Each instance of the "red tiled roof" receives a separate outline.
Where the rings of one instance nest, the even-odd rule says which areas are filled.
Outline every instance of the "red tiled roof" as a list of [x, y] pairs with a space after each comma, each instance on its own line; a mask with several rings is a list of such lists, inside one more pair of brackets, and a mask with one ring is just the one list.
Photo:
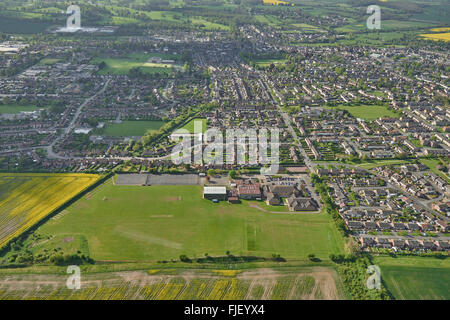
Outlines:
[[254, 195], [259, 194], [261, 193], [260, 188], [260, 184], [250, 184], [248, 185], [240, 185], [238, 186], [238, 190], [239, 194], [252, 194]]

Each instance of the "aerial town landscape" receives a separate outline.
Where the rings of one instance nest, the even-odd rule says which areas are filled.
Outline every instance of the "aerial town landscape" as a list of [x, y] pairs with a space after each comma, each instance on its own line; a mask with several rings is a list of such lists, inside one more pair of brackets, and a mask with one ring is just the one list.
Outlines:
[[0, 300], [124, 300], [450, 300], [450, 61], [450, 6], [447, 0], [315, 0], [134, 0], [64, 1], [50, 0], [7, 0], [0, 2]]

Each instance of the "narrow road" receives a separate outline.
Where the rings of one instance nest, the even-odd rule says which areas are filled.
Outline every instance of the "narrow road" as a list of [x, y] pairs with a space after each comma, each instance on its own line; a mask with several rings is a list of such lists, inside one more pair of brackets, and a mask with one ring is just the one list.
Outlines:
[[50, 145], [45, 148], [47, 152], [48, 157], [52, 159], [67, 159], [67, 157], [64, 157], [60, 156], [53, 152], [53, 148], [56, 144], [56, 143], [64, 138], [70, 131], [74, 129], [76, 122], [81, 114], [82, 111], [85, 106], [93, 100], [99, 95], [104, 93], [108, 86], [111, 80], [112, 79], [108, 79], [100, 90], [92, 96], [86, 99], [77, 109], [74, 116], [69, 124], [70, 125], [66, 128], [65, 128], [63, 132], [60, 136], [55, 138], [55, 139]]

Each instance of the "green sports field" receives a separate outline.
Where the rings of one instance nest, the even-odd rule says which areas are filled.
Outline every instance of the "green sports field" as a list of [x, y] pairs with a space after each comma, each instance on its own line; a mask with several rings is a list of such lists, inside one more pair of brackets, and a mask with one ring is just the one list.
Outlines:
[[284, 64], [289, 61], [286, 59], [257, 59], [256, 61], [255, 59], [255, 64], [262, 67], [267, 67], [271, 65], [272, 64], [276, 65], [279, 64]]
[[182, 253], [192, 257], [203, 257], [206, 252], [210, 255], [224, 255], [228, 250], [235, 255], [251, 255], [271, 257], [275, 252], [285, 258], [294, 258], [305, 259], [310, 253], [327, 260], [330, 253], [343, 253], [343, 240], [331, 219], [325, 214], [279, 214], [263, 212], [257, 209], [249, 207], [247, 203], [233, 205], [223, 202], [216, 204], [202, 198], [202, 188], [198, 186], [116, 186], [109, 180], [89, 195], [68, 208], [63, 216], [57, 220], [51, 220], [40, 228], [39, 233], [44, 236], [49, 235], [65, 238], [80, 235], [87, 240], [91, 257], [96, 260], [106, 260], [155, 261], [167, 259], [178, 259]]
[[27, 112], [31, 111], [35, 111], [41, 109], [36, 106], [32, 105], [17, 105], [9, 104], [7, 105], [0, 105], [0, 114], [17, 114], [23, 111], [27, 111]]
[[46, 58], [42, 59], [39, 63], [41, 65], [53, 65], [61, 61], [61, 59], [53, 58]]
[[186, 129], [187, 130], [191, 133], [194, 133], [194, 125], [195, 121], [201, 121], [202, 127], [202, 132], [204, 133], [207, 129], [207, 119], [203, 118], [195, 118], [191, 120], [182, 127], [182, 129]]
[[330, 107], [330, 109], [335, 108], [348, 111], [350, 114], [356, 118], [359, 118], [371, 121], [371, 120], [375, 120], [381, 117], [387, 117], [398, 118], [399, 114], [395, 113], [394, 111], [390, 110], [385, 106], [373, 105], [364, 105], [352, 106], [340, 105], [336, 107]]
[[160, 57], [164, 59], [174, 59], [175, 56], [167, 54], [151, 53], [147, 54], [135, 53], [136, 54], [131, 54], [125, 57], [111, 58], [113, 57], [98, 57], [92, 60], [92, 63], [98, 64], [105, 61], [106, 66], [101, 70], [97, 73], [104, 75], [105, 74], [114, 74], [121, 75], [129, 73], [130, 69], [134, 68], [138, 68], [144, 73], [170, 73], [175, 66], [176, 65], [165, 63], [151, 63], [147, 61], [152, 57]]
[[107, 124], [104, 130], [104, 135], [109, 136], [119, 137], [136, 136], [142, 136], [148, 131], [156, 131], [164, 125], [164, 121], [124, 121], [116, 124]]
[[429, 167], [431, 172], [442, 177], [444, 179], [449, 183], [450, 183], [450, 178], [443, 172], [437, 169], [437, 166], [440, 165], [444, 165], [445, 162], [437, 159], [421, 159], [420, 161], [425, 165]]
[[410, 161], [404, 160], [376, 160], [374, 161], [369, 161], [364, 163], [360, 163], [354, 164], [357, 166], [366, 169], [371, 169], [379, 166], [390, 165], [399, 165], [406, 164], [410, 163]]
[[443, 260], [435, 258], [415, 257], [399, 257], [395, 258], [387, 257], [380, 257], [376, 259], [375, 263], [380, 265], [381, 269], [381, 277], [386, 284], [388, 289], [396, 299], [405, 300], [417, 299], [421, 300], [450, 299], [449, 282], [450, 284], [450, 262], [448, 258]]

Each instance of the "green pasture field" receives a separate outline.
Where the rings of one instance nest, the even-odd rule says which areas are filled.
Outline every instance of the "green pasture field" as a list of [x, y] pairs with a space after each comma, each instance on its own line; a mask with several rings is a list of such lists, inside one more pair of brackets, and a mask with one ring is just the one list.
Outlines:
[[446, 300], [450, 299], [450, 293], [448, 285], [450, 282], [450, 263], [449, 259], [441, 259], [426, 257], [399, 257], [395, 258], [389, 257], [377, 257], [374, 263], [379, 265], [381, 269], [381, 276], [386, 284], [389, 291], [393, 294], [396, 299], [407, 300], [413, 299], [426, 300], [444, 299]]
[[174, 23], [185, 24], [191, 24], [200, 28], [204, 30], [230, 30], [229, 26], [218, 23], [208, 21], [200, 16], [186, 16], [179, 12], [173, 11], [148, 11], [131, 9], [122, 7], [110, 6], [105, 6], [113, 15], [112, 19], [111, 21], [115, 24], [127, 24], [146, 23], [137, 19], [126, 17], [121, 17], [119, 9], [128, 11], [133, 14], [144, 15], [152, 20], [161, 21], [165, 21]]
[[94, 260], [143, 261], [155, 261], [173, 259], [178, 259], [182, 253], [190, 257], [203, 257], [205, 253], [214, 256], [223, 255], [228, 251], [235, 255], [250, 255], [270, 257], [275, 253], [285, 258], [304, 259], [311, 253], [322, 259], [328, 259], [330, 253], [343, 253], [343, 240], [330, 217], [324, 213], [296, 215], [268, 213], [249, 207], [247, 203], [233, 205], [223, 201], [217, 204], [202, 198], [202, 188], [198, 186], [117, 186], [108, 181], [90, 194], [66, 209], [67, 213], [57, 220], [50, 220], [38, 230], [44, 237], [48, 235], [70, 237], [77, 235], [83, 236], [88, 242], [90, 255]]
[[32, 105], [17, 105], [9, 104], [7, 105], [0, 105], [0, 114], [17, 114], [23, 111], [34, 111], [38, 110], [44, 107], [39, 107]]
[[164, 125], [164, 121], [124, 121], [120, 123], [106, 124], [103, 134], [107, 136], [123, 137], [132, 136], [142, 136], [148, 131], [156, 131]]
[[257, 59], [254, 61], [256, 65], [263, 67], [267, 67], [271, 65], [272, 63], [276, 65], [277, 64], [283, 64], [287, 62], [289, 60], [285, 59]]
[[277, 17], [273, 15], [264, 14], [266, 15], [264, 15], [255, 15], [254, 18], [256, 21], [260, 23], [269, 25], [273, 27], [277, 27], [283, 23], [284, 22]]
[[203, 133], [206, 132], [207, 128], [207, 119], [203, 118], [194, 118], [184, 125], [181, 129], [185, 129], [189, 131], [190, 133], [194, 133], [194, 125], [195, 121], [201, 121], [202, 123], [202, 131]]
[[145, 62], [136, 61], [132, 59], [108, 58], [102, 58], [94, 61], [95, 63], [99, 63], [103, 60], [106, 64], [106, 67], [98, 72], [98, 73], [102, 75], [109, 74], [115, 74], [119, 75], [128, 74], [131, 69], [136, 67], [140, 68], [142, 72], [147, 73], [170, 73], [172, 69], [166, 64], [160, 64], [156, 67], [155, 65], [149, 66], [145, 66]]
[[397, 160], [393, 159], [391, 160], [374, 160], [363, 163], [356, 163], [355, 165], [362, 168], [366, 169], [370, 169], [381, 166], [386, 165], [401, 165], [410, 163], [410, 161], [404, 160]]
[[171, 64], [163, 63], [151, 63], [147, 62], [150, 58], [155, 56], [160, 57], [164, 59], [174, 59], [174, 55], [154, 54], [146, 54], [134, 53], [136, 54], [131, 54], [126, 57], [120, 58], [98, 57], [93, 59], [92, 63], [100, 64], [103, 60], [107, 66], [97, 73], [104, 75], [105, 74], [116, 74], [121, 75], [129, 73], [130, 69], [135, 68], [140, 68], [141, 71], [145, 73], [170, 73], [175, 66]]
[[200, 27], [203, 29], [208, 30], [220, 30], [225, 31], [230, 30], [230, 27], [226, 25], [221, 24], [208, 21], [200, 17], [190, 17], [190, 20], [192, 24]]
[[353, 116], [356, 118], [360, 118], [371, 121], [371, 120], [375, 120], [381, 117], [387, 117], [398, 118], [399, 114], [395, 113], [394, 111], [390, 110], [385, 106], [373, 105], [363, 105], [353, 106], [339, 105], [335, 107], [328, 107], [331, 108], [336, 108], [340, 110], [345, 110], [349, 112]]
[[[406, 30], [426, 28], [435, 25], [435, 23], [420, 21], [393, 20], [381, 20], [380, 31], [393, 30]], [[340, 27], [335, 28], [335, 32], [363, 32], [368, 31], [367, 25], [366, 25], [366, 20], [362, 21]]]
[[52, 65], [61, 61], [61, 59], [55, 58], [46, 58], [42, 59], [39, 63], [41, 65]]
[[442, 164], [440, 160], [436, 159], [421, 159], [420, 161], [425, 165], [429, 167], [431, 172], [432, 172], [446, 180], [449, 184], [450, 182], [450, 178], [446, 174], [436, 168], [440, 164]]

